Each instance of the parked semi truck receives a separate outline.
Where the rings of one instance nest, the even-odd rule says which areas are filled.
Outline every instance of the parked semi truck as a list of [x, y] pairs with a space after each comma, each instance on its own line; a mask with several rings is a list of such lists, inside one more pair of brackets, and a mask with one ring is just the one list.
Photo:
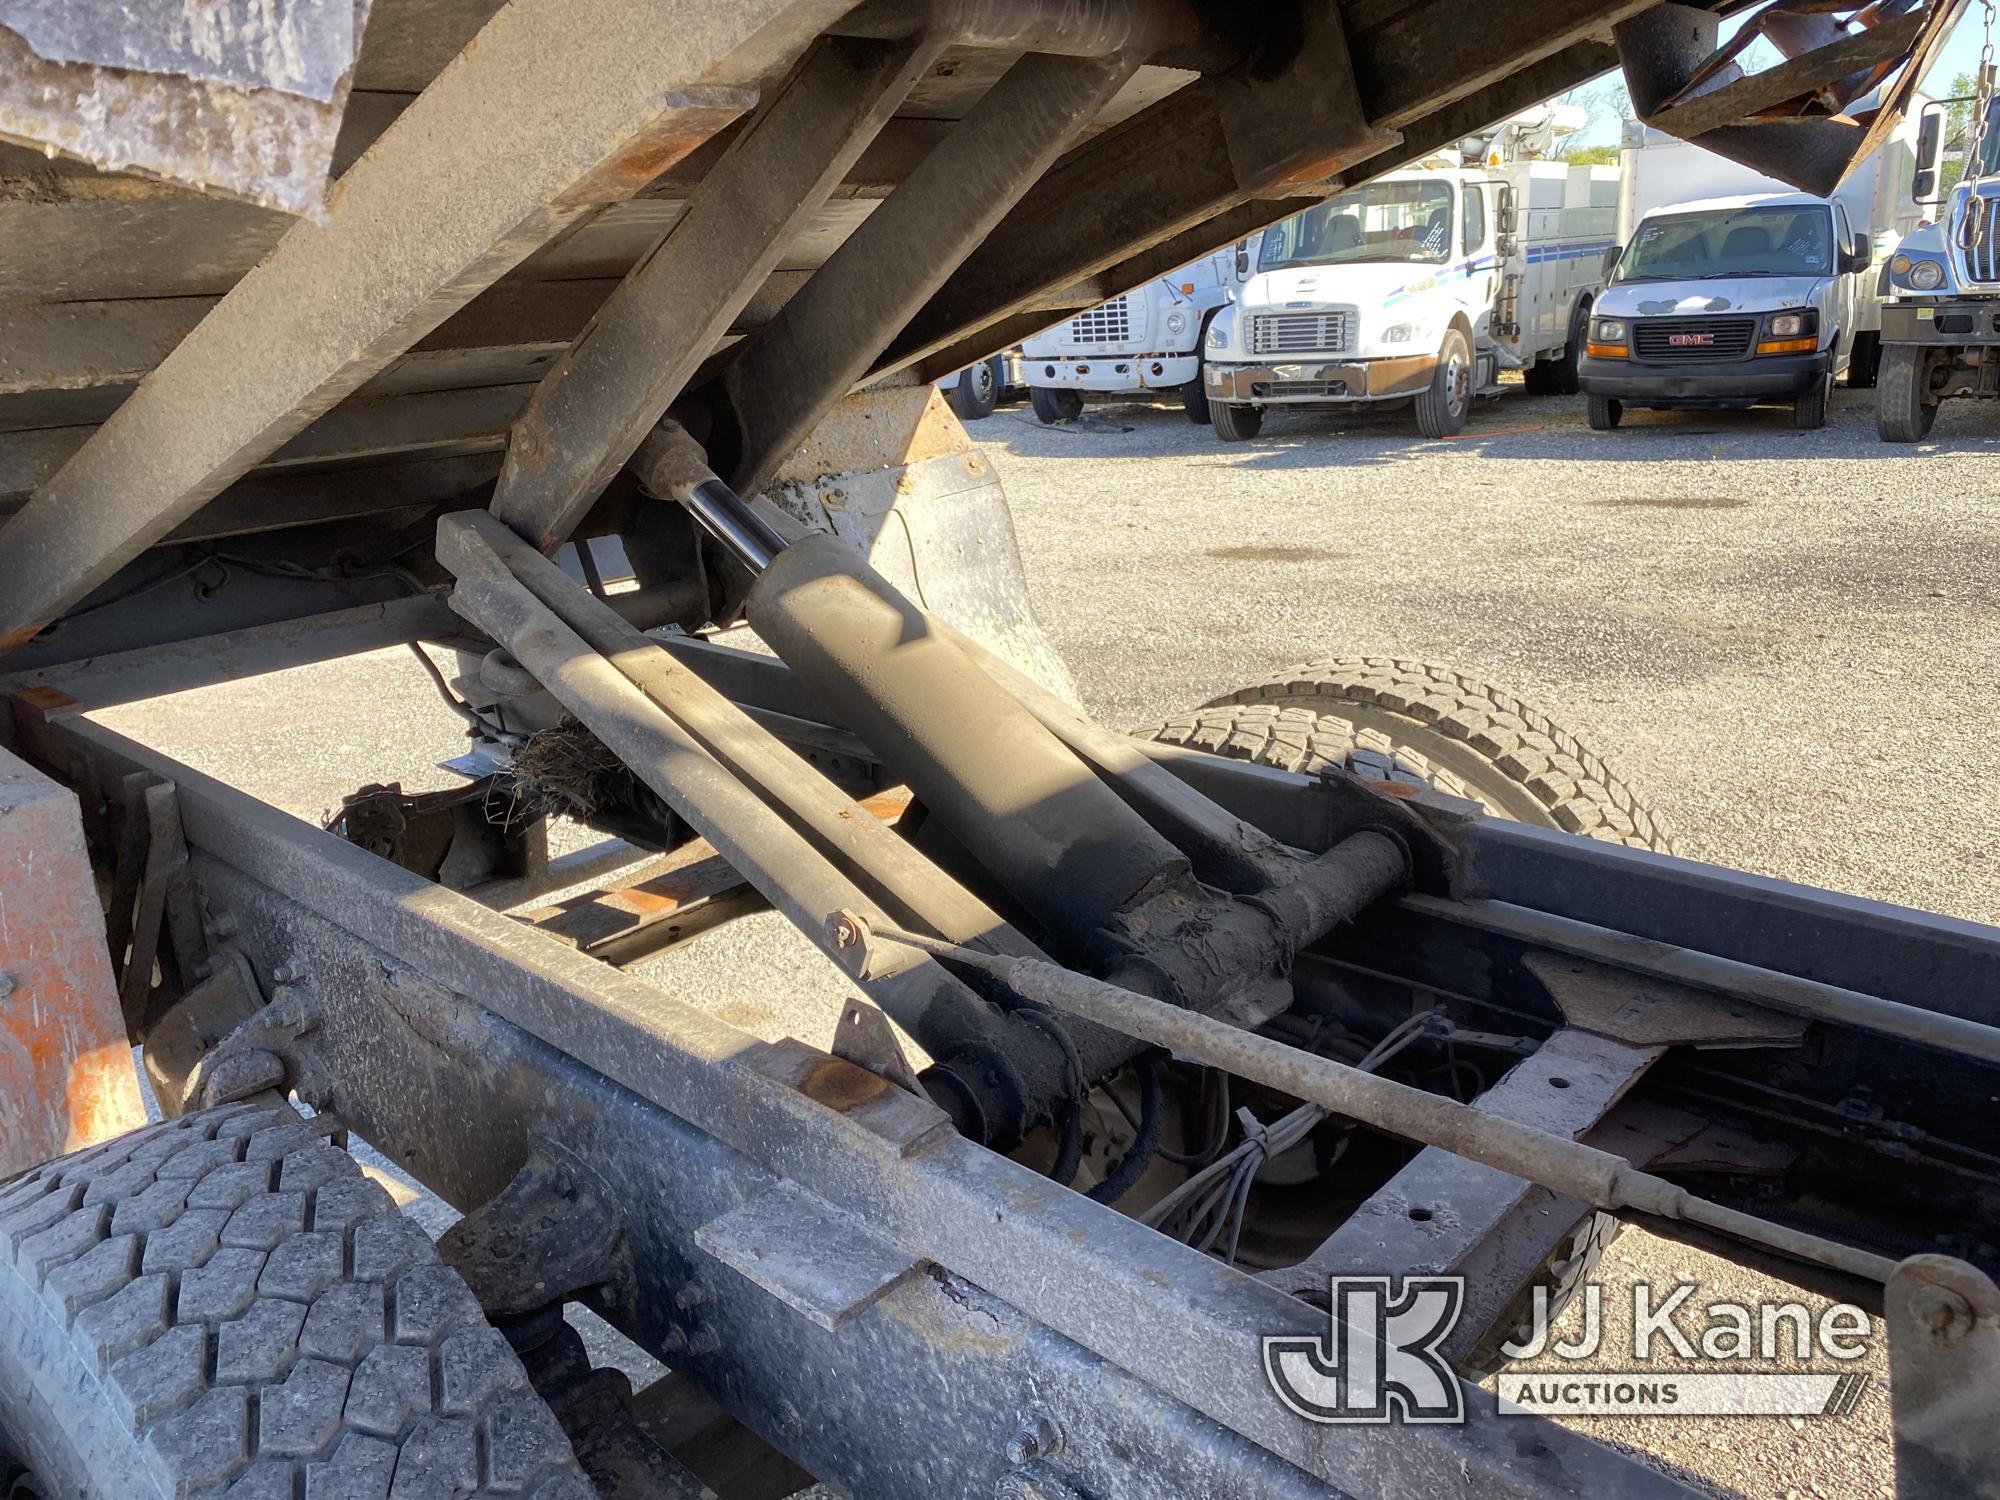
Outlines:
[[1497, 393], [1499, 371], [1519, 368], [1534, 391], [1573, 391], [1585, 317], [1601, 282], [1601, 262], [1615, 230], [1617, 169], [1539, 160], [1583, 124], [1583, 113], [1568, 106], [1541, 106], [1408, 171], [1390, 174], [1304, 210], [1265, 232], [1252, 278], [1211, 323], [1203, 354], [1203, 379], [1214, 429], [1222, 441], [1250, 440], [1272, 408], [1328, 409], [1394, 403], [1411, 404], [1425, 436], [1446, 437], [1462, 429], [1474, 395]]
[[1917, 127], [1904, 121], [1826, 197], [1798, 194], [1776, 179], [1635, 121], [1627, 123], [1621, 160], [1620, 245], [1606, 257], [1611, 280], [1596, 304], [1580, 376], [1593, 429], [1617, 427], [1626, 408], [1720, 409], [1787, 403], [1799, 428], [1821, 428], [1836, 379], [1861, 388], [1875, 383], [1883, 312], [1872, 264], [1917, 226], [1921, 211], [1911, 193]]
[[[1577, 1291], [1622, 1215], [1727, 1256], [1735, 1283], [1773, 1273], [1876, 1311], [1886, 1333], [1899, 1500], [1986, 1500], [2000, 1466], [1993, 1388], [2000, 1328], [2000, 932], [1681, 859], [1634, 790], [1549, 717], [1466, 673], [1302, 635], [1294, 667], [1129, 736], [1091, 720], [1031, 605], [1000, 476], [930, 383], [1004, 351], [1083, 278], [1125, 287], [1416, 161], [1479, 122], [1622, 61], [1638, 98], [1692, 87], [1720, 38], [1715, 11], [1613, 0], [1449, 6], [1418, 0], [1235, 6], [1130, 0], [546, 0], [0, 6], [0, 144], [0, 1487], [9, 1500], [777, 1499], [811, 1485], [875, 1499], [1692, 1500], [1691, 1482], [1594, 1437], [1481, 1387], [1524, 1325]], [[198, 695], [109, 721], [101, 710], [252, 676], [275, 703], [313, 666], [391, 647], [500, 771], [444, 792], [404, 793], [383, 692], [315, 700], [316, 751], [356, 788], [333, 820], [296, 817], [235, 785]], [[1433, 277], [1491, 245], [1489, 322], [1533, 321], [1501, 246], [1551, 181], [1445, 178], [1446, 254], [1396, 271]], [[364, 1142], [464, 1215], [435, 1242], [347, 1148]], [[564, 574], [563, 543], [617, 537], [636, 586]], [[669, 1368], [637, 1391], [575, 1311], [589, 1309]], [[1793, 59], [1791, 85], [1830, 90], [1858, 66], [1851, 41]], [[1354, 587], [1392, 597], [1427, 565], [1383, 547]], [[1210, 474], [1187, 547], [1228, 539], [1236, 517]], [[1825, 1374], [1799, 1410], [1850, 1411], [1863, 1386]], [[1185, 579], [1168, 558], [1155, 579], [1169, 633]], [[1739, 128], [1762, 142], [1821, 138], [1791, 120]], [[550, 856], [551, 814], [599, 840]], [[1398, 189], [1378, 217], [1429, 238]], [[208, 772], [138, 725], [202, 742]], [[1832, 1443], [1837, 1414], [1782, 1444]]]
[[[1964, 173], [1932, 218], [1905, 237], [1883, 268], [1882, 363], [1877, 395], [1878, 432], [1884, 442], [1911, 443], [1930, 434], [1941, 401], [1962, 397], [1984, 399], [2000, 398], [2000, 97], [1974, 102], [1981, 125], [1966, 142]], [[1912, 190], [1917, 198], [1935, 204], [1944, 125], [1943, 106], [1933, 105], [1923, 114]]]
[[1022, 341], [1020, 365], [1035, 415], [1045, 423], [1075, 419], [1088, 397], [1152, 392], [1180, 395], [1190, 420], [1204, 425], [1211, 419], [1201, 378], [1200, 350], [1211, 321], [1246, 277], [1251, 249], [1224, 247]]

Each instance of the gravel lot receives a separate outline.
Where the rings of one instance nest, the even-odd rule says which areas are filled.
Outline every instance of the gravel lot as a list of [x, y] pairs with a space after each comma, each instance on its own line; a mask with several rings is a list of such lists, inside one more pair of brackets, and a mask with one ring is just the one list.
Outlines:
[[[1587, 432], [1579, 402], [1516, 393], [1480, 408], [1460, 440], [1424, 442], [1408, 418], [1272, 417], [1257, 443], [1227, 448], [1168, 407], [1095, 407], [1074, 427], [1045, 429], [1017, 407], [973, 427], [1007, 483], [1035, 604], [1101, 720], [1135, 728], [1316, 655], [1428, 657], [1486, 677], [1548, 712], [1605, 756], [1675, 825], [1683, 854], [1987, 922], [2000, 921], [1994, 662], [2000, 658], [2000, 524], [1991, 505], [2000, 408], [1952, 403], [1929, 444], [1905, 449], [1877, 444], [1868, 395], [1840, 392], [1825, 433], [1794, 433], [1784, 412], [1634, 415], [1613, 435]], [[317, 817], [362, 779], [446, 785], [432, 763], [459, 731], [404, 653], [391, 652], [116, 710], [100, 717], [305, 817]], [[1854, 1417], [1838, 1425], [1726, 1420], [1593, 1424], [1717, 1495], [1756, 1500], [1838, 1500], [1891, 1495], [1884, 1364], [1879, 1345], [1864, 1364], [1879, 1380]], [[766, 916], [652, 969], [660, 981], [753, 1029], [773, 1019], [772, 998], [837, 995], [831, 968]], [[1731, 1265], [1630, 1231], [1604, 1262], [1608, 1303], [1634, 1278], [1702, 1281], [1704, 1298], [1782, 1293]]]
[[1135, 728], [1318, 655], [1400, 655], [1447, 663], [1515, 692], [1606, 756], [1675, 825], [1683, 854], [1981, 921], [2000, 922], [2000, 874], [1991, 831], [2000, 818], [2000, 716], [1994, 712], [1994, 663], [2000, 659], [2000, 405], [1948, 403], [1929, 443], [1906, 449], [1877, 442], [1870, 393], [1839, 391], [1826, 431], [1793, 432], [1787, 412], [1632, 413], [1614, 434], [1589, 432], [1579, 399], [1509, 397], [1481, 406], [1459, 440], [1423, 442], [1409, 417], [1271, 416], [1256, 443], [1226, 447], [1171, 407], [1092, 407], [1078, 429], [1042, 428], [1020, 407], [975, 424], [1010, 492], [1034, 601], [1102, 721]]

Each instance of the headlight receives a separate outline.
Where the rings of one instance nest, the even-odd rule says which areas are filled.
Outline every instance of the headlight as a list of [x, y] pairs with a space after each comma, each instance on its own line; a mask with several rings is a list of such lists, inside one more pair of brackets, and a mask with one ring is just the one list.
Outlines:
[[1804, 331], [1804, 318], [1800, 313], [1775, 315], [1770, 321], [1769, 332], [1773, 337], [1786, 338], [1800, 336]]
[[1206, 340], [1207, 347], [1216, 350], [1225, 350], [1228, 346], [1227, 330], [1219, 319], [1210, 324]]
[[1170, 335], [1178, 337], [1184, 333], [1188, 324], [1184, 315], [1177, 311], [1168, 314], [1165, 320], [1166, 329]]
[[1407, 343], [1417, 336], [1418, 324], [1404, 322], [1384, 328], [1380, 336], [1380, 343]]
[[1888, 263], [1890, 272], [1896, 277], [1904, 277], [1908, 275], [1912, 265], [1911, 257], [1899, 252], [1890, 258]]
[[1590, 337], [1591, 341], [1608, 344], [1619, 344], [1625, 342], [1625, 324], [1622, 319], [1602, 318], [1593, 321]]
[[1925, 259], [1913, 261], [1908, 272], [1908, 279], [1911, 285], [1920, 290], [1932, 290], [1938, 288], [1944, 282], [1944, 267], [1940, 261]]

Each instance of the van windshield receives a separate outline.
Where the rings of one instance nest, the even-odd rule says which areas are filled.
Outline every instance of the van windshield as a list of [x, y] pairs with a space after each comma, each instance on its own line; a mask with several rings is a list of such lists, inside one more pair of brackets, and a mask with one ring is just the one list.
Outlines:
[[1374, 182], [1303, 211], [1264, 232], [1258, 269], [1366, 262], [1444, 262], [1451, 257], [1453, 216], [1451, 186], [1437, 181]]
[[1829, 274], [1832, 264], [1829, 210], [1822, 204], [1658, 214], [1643, 220], [1623, 256], [1615, 279], [1619, 282]]

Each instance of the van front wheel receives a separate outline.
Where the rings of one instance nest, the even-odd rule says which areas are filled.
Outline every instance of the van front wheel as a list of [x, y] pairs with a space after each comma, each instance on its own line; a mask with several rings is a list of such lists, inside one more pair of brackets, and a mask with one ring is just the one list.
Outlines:
[[1597, 395], [1588, 395], [1587, 400], [1588, 425], [1594, 431], [1610, 431], [1619, 426], [1623, 414], [1622, 403], [1615, 399]]
[[1799, 430], [1818, 430], [1825, 427], [1827, 408], [1833, 382], [1833, 374], [1830, 364], [1828, 369], [1816, 382], [1814, 386], [1796, 397], [1793, 406], [1793, 426]]

